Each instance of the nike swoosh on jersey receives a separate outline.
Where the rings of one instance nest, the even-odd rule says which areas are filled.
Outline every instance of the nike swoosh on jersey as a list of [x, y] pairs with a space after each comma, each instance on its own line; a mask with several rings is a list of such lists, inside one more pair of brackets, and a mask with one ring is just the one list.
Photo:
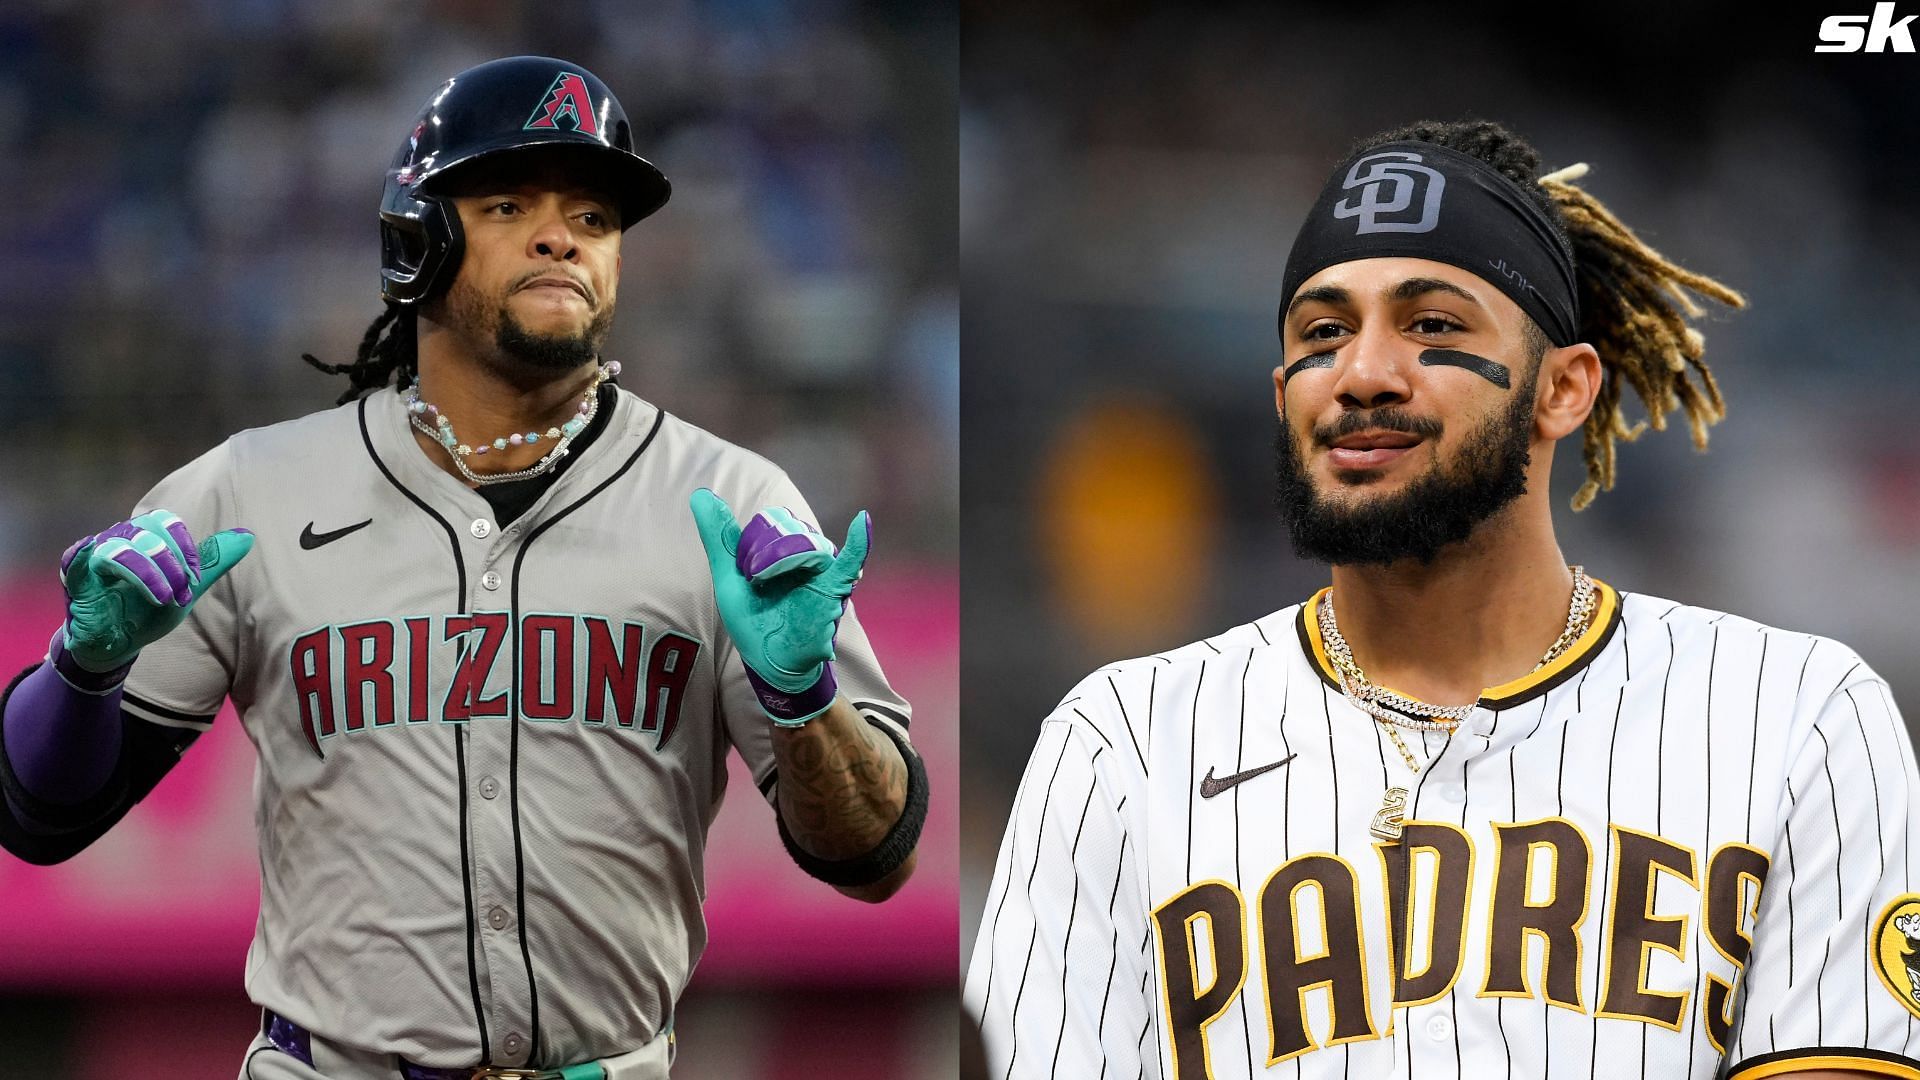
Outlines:
[[359, 523], [324, 533], [315, 533], [311, 522], [304, 528], [299, 540], [300, 546], [306, 550], [313, 550], [339, 539], [371, 524], [372, 518]]
[[1288, 764], [1296, 755], [1290, 755], [1284, 759], [1216, 779], [1213, 774], [1213, 767], [1209, 768], [1208, 774], [1199, 783], [1199, 793], [1202, 798], [1211, 798], [1238, 784]]

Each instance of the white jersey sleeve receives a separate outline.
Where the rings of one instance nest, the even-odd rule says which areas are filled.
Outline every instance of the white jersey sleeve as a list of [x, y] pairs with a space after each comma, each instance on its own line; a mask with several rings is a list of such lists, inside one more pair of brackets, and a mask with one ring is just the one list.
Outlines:
[[[142, 650], [125, 683], [123, 709], [143, 719], [166, 726], [203, 728], [210, 724], [234, 685], [241, 660], [236, 580], [250, 573], [245, 559], [196, 600], [182, 625]], [[131, 517], [156, 509], [167, 509], [181, 518], [197, 542], [216, 532], [246, 524], [237, 519], [232, 471], [232, 444], [229, 439], [165, 477], [136, 504]]]
[[1748, 859], [1764, 876], [1755, 913], [1755, 882], [1729, 859], [1721, 879], [1703, 883], [1709, 891], [1740, 890], [1739, 904], [1722, 906], [1754, 917], [1750, 937], [1741, 926], [1705, 927], [1708, 943], [1735, 961], [1747, 960], [1738, 1010], [1727, 1008], [1724, 983], [1703, 987], [1708, 1024], [1733, 1031], [1726, 1055], [1731, 1080], [1770, 1075], [1789, 1068], [1855, 1069], [1878, 1075], [1914, 1077], [1920, 1052], [1920, 895], [1920, 779], [1908, 733], [1883, 679], [1843, 646], [1818, 650], [1804, 677], [1805, 692], [1816, 696], [1795, 717], [1805, 727], [1793, 733], [1781, 818], [1783, 824], [1768, 856]]
[[1123, 813], [1130, 785], [1119, 768], [1120, 720], [1101, 724], [1090, 680], [1068, 697], [1045, 722], [1021, 783], [999, 853], [965, 987], [965, 1006], [982, 1031], [982, 1044], [992, 1076], [1012, 1080], [1060, 1077], [1101, 1078], [1160, 1077], [1159, 1040], [1152, 1038], [1150, 931], [1144, 905], [1140, 839], [1130, 835]]
[[[884, 725], [901, 741], [909, 742], [910, 704], [888, 684], [851, 599], [836, 631], [834, 671], [839, 689], [868, 721]], [[729, 738], [740, 753], [761, 792], [771, 804], [775, 800], [772, 722], [762, 711], [735, 646], [730, 639], [722, 641], [716, 655], [720, 676], [720, 707]], [[798, 519], [811, 523], [838, 546], [846, 537], [831, 524], [820, 521], [785, 472], [768, 464], [766, 481], [751, 492], [751, 496], [736, 501], [731, 492], [720, 491], [742, 524], [764, 508], [787, 507]]]

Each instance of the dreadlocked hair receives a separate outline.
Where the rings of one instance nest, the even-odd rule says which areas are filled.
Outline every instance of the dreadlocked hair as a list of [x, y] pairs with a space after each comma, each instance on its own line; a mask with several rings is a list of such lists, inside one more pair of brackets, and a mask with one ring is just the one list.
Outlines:
[[329, 364], [309, 354], [301, 354], [305, 362], [330, 375], [347, 374], [350, 380], [349, 388], [337, 399], [336, 405], [343, 405], [358, 398], [362, 393], [386, 387], [396, 371], [399, 375], [397, 385], [404, 386], [417, 376], [417, 316], [413, 306], [387, 301], [386, 310], [372, 321], [362, 338], [353, 363]]
[[[1518, 135], [1494, 121], [1470, 120], [1455, 123], [1423, 121], [1364, 139], [1357, 150], [1395, 141], [1426, 141], [1479, 158], [1513, 181], [1546, 212], [1574, 252], [1580, 320], [1578, 339], [1595, 347], [1603, 368], [1602, 383], [1582, 434], [1586, 478], [1570, 502], [1575, 512], [1586, 508], [1600, 491], [1614, 487], [1617, 440], [1634, 441], [1648, 427], [1665, 430], [1669, 411], [1683, 410], [1696, 450], [1706, 450], [1709, 426], [1725, 417], [1725, 404], [1715, 379], [1703, 359], [1704, 336], [1686, 322], [1706, 314], [1692, 293], [1737, 309], [1746, 306], [1745, 298], [1725, 285], [1676, 265], [1642, 241], [1594, 196], [1570, 183], [1589, 171], [1583, 163], [1540, 176], [1540, 153]], [[1632, 388], [1648, 418], [1629, 426], [1621, 411], [1623, 384]], [[1548, 344], [1544, 332], [1529, 320], [1528, 337], [1537, 356]]]

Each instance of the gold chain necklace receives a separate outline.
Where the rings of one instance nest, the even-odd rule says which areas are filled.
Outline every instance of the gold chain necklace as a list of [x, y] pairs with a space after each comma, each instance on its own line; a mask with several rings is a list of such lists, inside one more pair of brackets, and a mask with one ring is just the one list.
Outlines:
[[[1326, 650], [1337, 671], [1344, 695], [1383, 726], [1412, 773], [1416, 775], [1423, 769], [1395, 728], [1402, 727], [1421, 731], [1442, 730], [1450, 735], [1478, 707], [1478, 701], [1458, 706], [1436, 706], [1371, 683], [1353, 657], [1350, 647], [1338, 630], [1330, 589], [1321, 599], [1317, 619]], [[1536, 672], [1562, 655], [1582, 635], [1596, 607], [1597, 590], [1581, 565], [1570, 566], [1574, 581], [1567, 622], [1563, 630], [1532, 670]], [[1390, 843], [1397, 842], [1403, 834], [1404, 814], [1409, 793], [1405, 786], [1389, 787], [1369, 829], [1375, 837]]]

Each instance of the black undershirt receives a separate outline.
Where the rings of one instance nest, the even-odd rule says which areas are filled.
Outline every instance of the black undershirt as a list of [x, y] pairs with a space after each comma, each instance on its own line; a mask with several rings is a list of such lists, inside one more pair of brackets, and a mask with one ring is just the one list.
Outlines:
[[597, 439], [610, 423], [618, 393], [613, 379], [609, 378], [599, 389], [599, 404], [594, 420], [568, 447], [568, 453], [544, 473], [525, 479], [494, 484], [484, 484], [474, 489], [492, 506], [497, 525], [507, 525], [520, 516], [569, 468], [578, 460], [587, 447]]

